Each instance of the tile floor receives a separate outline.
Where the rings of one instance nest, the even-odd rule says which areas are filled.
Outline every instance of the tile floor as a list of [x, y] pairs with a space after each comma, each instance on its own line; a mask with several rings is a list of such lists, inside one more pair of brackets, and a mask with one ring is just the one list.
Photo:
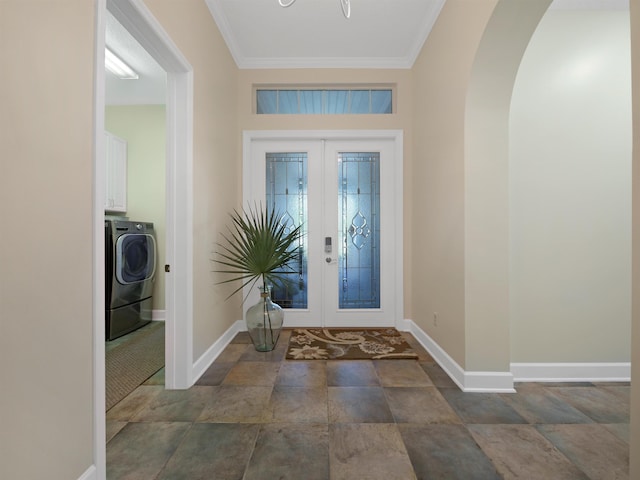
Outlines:
[[290, 331], [284, 331], [276, 350], [265, 354], [254, 351], [247, 334], [239, 334], [191, 389], [184, 391], [164, 391], [162, 370], [107, 413], [107, 479], [233, 479], [354, 480], [465, 479], [628, 479], [629, 441], [629, 384], [577, 384], [529, 383], [517, 385], [517, 394], [463, 393], [408, 333], [406, 337], [420, 355], [419, 360], [343, 361], [288, 361], [283, 359]]

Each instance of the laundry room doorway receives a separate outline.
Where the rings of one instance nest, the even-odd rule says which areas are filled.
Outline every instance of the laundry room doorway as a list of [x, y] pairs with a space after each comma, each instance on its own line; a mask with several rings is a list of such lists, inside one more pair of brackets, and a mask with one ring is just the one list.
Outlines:
[[106, 21], [107, 11], [120, 23], [166, 72], [166, 181], [165, 264], [158, 266], [159, 274], [165, 276], [165, 387], [169, 389], [187, 388], [191, 385], [192, 365], [192, 230], [191, 200], [193, 79], [192, 67], [143, 3], [136, 0], [97, 0], [96, 5], [95, 84], [94, 179], [94, 251], [93, 260], [94, 282], [93, 333], [94, 355], [94, 462], [99, 472], [106, 472], [105, 429], [105, 276], [104, 207], [106, 175], [106, 144], [104, 136], [105, 88], [105, 73], [104, 69]]

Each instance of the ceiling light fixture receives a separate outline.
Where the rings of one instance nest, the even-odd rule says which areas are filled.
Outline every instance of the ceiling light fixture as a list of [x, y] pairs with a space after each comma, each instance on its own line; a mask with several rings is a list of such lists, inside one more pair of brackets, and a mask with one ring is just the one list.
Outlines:
[[[340, 5], [345, 18], [350, 18], [350, 0], [339, 0]], [[280, 6], [283, 7], [288, 7], [292, 5], [296, 0], [278, 0]]]
[[116, 76], [121, 79], [138, 79], [139, 75], [117, 56], [107, 48], [105, 48], [105, 68]]

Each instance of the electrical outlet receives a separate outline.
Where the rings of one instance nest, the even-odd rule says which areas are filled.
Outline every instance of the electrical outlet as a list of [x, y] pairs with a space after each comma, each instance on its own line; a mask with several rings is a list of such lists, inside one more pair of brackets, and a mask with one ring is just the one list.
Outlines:
[[434, 312], [433, 315], [433, 324], [436, 328], [438, 325], [439, 316], [438, 312]]

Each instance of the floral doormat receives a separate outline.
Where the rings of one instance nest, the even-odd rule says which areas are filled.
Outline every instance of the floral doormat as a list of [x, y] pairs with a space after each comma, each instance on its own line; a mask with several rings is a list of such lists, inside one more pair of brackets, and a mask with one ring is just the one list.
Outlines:
[[352, 359], [356, 360], [369, 359], [417, 359], [418, 356], [395, 328], [373, 329], [313, 328], [294, 329], [291, 335], [286, 356], [288, 360], [298, 360], [321, 359], [328, 360], [337, 359], [341, 360]]

